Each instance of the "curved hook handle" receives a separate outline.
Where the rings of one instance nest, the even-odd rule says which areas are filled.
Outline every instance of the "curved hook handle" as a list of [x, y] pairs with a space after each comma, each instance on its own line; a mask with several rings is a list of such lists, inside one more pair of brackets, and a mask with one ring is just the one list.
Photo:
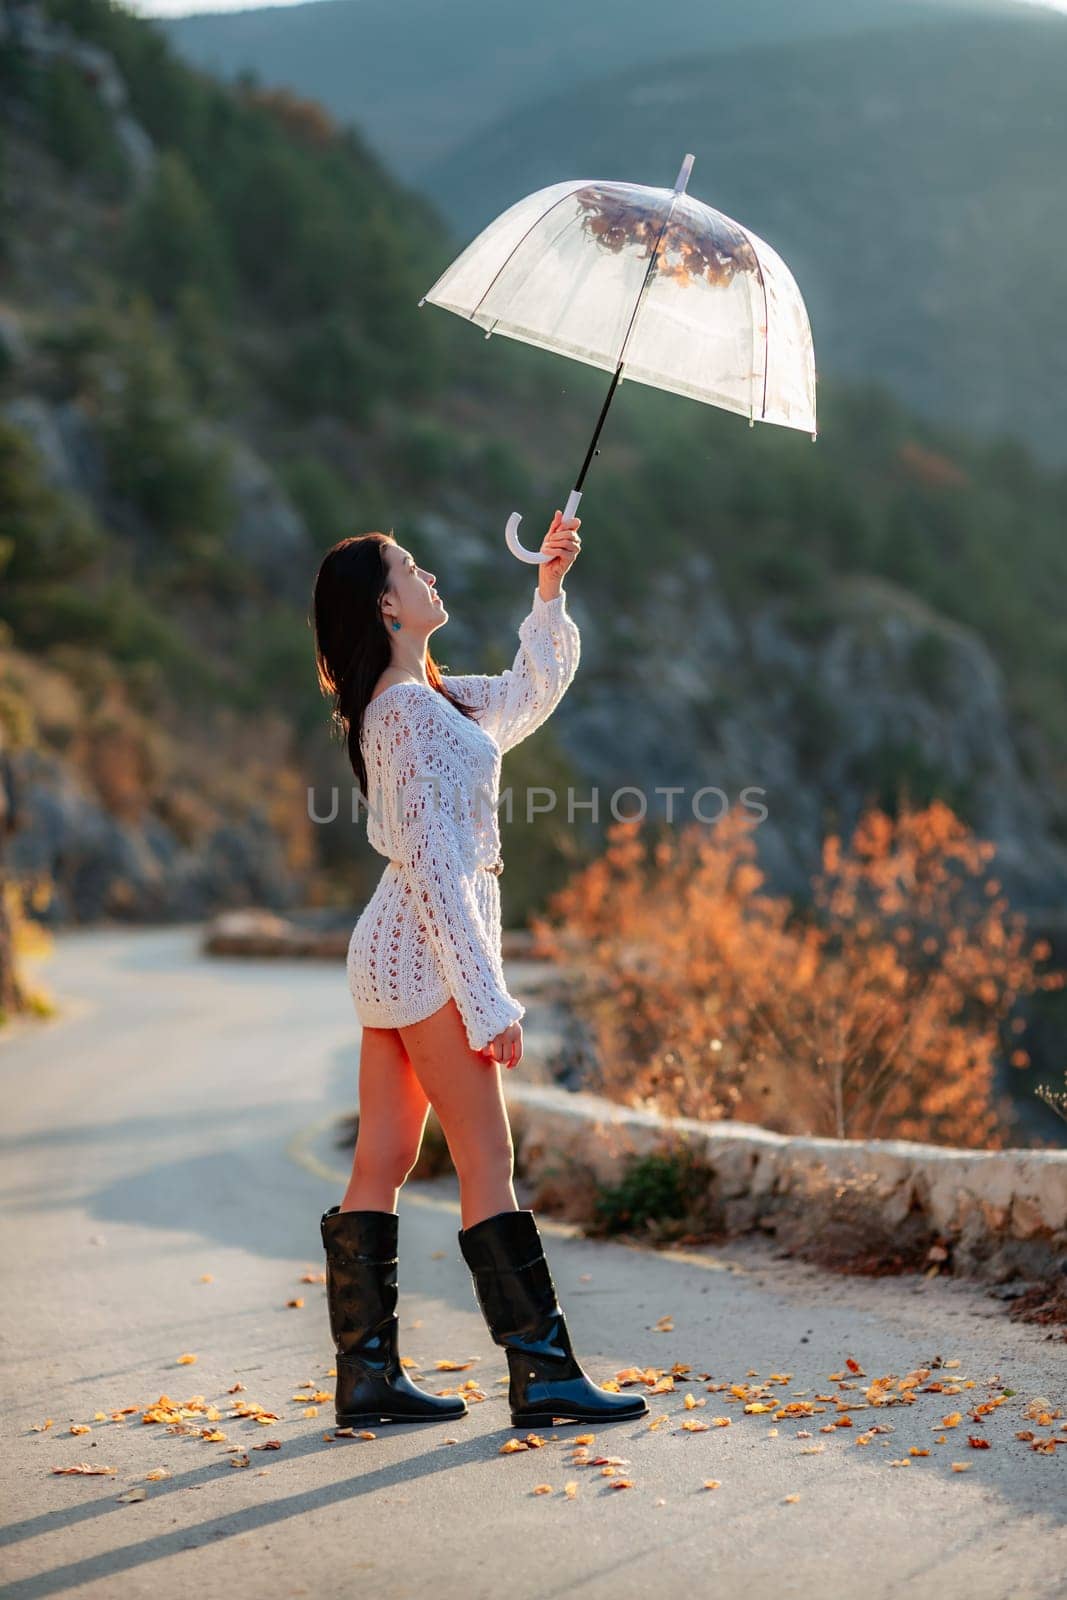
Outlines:
[[511, 514], [506, 525], [505, 537], [508, 549], [519, 560], [535, 564], [543, 564], [552, 558], [547, 552], [530, 551], [518, 539], [518, 528], [522, 518], [520, 513], [516, 512]]
[[[505, 538], [508, 549], [519, 560], [534, 564], [543, 564], [553, 558], [548, 553], [529, 550], [521, 542], [518, 537], [518, 528], [523, 516], [516, 512], [511, 514], [506, 525]], [[582, 495], [580, 491], [571, 490], [561, 518], [565, 521], [574, 519]]]

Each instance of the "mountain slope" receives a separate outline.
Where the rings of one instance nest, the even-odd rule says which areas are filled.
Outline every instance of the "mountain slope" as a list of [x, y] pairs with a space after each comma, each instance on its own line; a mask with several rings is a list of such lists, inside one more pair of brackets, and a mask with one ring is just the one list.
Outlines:
[[[504, 551], [499, 529], [514, 504], [547, 519], [604, 391], [603, 375], [502, 339], [489, 346], [455, 318], [416, 309], [416, 293], [456, 245], [348, 132], [290, 94], [223, 87], [174, 60], [159, 33], [102, 0], [52, 0], [23, 8], [23, 47], [0, 52], [0, 157], [0, 737], [35, 790], [21, 848], [67, 878], [57, 915], [184, 915], [284, 888], [278, 857], [314, 891], [351, 902], [374, 875], [359, 827], [310, 826], [307, 784], [351, 786], [313, 674], [308, 593], [322, 552], [347, 532], [393, 527], [438, 575], [452, 614], [442, 662], [455, 671], [508, 667], [532, 582]], [[987, 443], [921, 423], [879, 385], [847, 386], [822, 378], [820, 442], [628, 384], [616, 403], [585, 493], [583, 558], [570, 592], [583, 628], [583, 675], [554, 726], [509, 757], [509, 782], [574, 786], [711, 774], [731, 790], [766, 782], [774, 802], [759, 841], [774, 888], [804, 892], [828, 808], [848, 818], [872, 795], [891, 808], [905, 783], [916, 801], [941, 795], [1002, 852], [1006, 890], [1031, 906], [1062, 903], [1066, 881], [1067, 673], [1065, 475], [1042, 471], [1017, 441]], [[509, 832], [509, 915], [521, 918], [597, 840], [583, 818], [565, 834], [516, 824]]]
[[566, 177], [618, 178], [669, 186], [687, 149], [697, 155], [689, 191], [747, 224], [782, 252], [797, 277], [811, 317], [820, 373], [879, 380], [929, 416], [986, 432], [1016, 432], [1049, 461], [1067, 461], [1062, 409], [1067, 377], [1063, 308], [1067, 303], [1067, 97], [1067, 18], [1031, 12], [1017, 19], [947, 20], [860, 35], [684, 58], [587, 84], [581, 94], [523, 108], [426, 171], [422, 181], [465, 240], [519, 196]]

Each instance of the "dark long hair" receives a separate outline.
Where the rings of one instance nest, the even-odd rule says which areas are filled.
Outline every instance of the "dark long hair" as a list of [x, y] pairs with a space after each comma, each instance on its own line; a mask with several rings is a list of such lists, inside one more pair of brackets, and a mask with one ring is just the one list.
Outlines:
[[[321, 692], [333, 700], [331, 723], [346, 743], [348, 756], [364, 799], [368, 798], [367, 770], [360, 746], [364, 713], [377, 682], [391, 661], [390, 635], [379, 605], [389, 586], [389, 574], [384, 547], [396, 543], [391, 530], [387, 535], [377, 531], [342, 539], [330, 549], [322, 561], [315, 580], [313, 602], [316, 671]], [[446, 689], [444, 678], [427, 645], [426, 658], [427, 682], [465, 715], [475, 721], [475, 712]]]

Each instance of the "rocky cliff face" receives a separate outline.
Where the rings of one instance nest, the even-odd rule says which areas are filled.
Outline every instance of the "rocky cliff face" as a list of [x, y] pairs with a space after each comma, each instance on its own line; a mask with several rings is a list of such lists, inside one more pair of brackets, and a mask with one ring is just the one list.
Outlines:
[[300, 901], [299, 879], [286, 866], [284, 846], [263, 812], [251, 812], [230, 821], [220, 820], [193, 843], [183, 841], [175, 828], [149, 812], [138, 820], [116, 817], [59, 757], [33, 750], [0, 752], [0, 780], [14, 800], [14, 825], [3, 866], [16, 881], [47, 884], [48, 896], [35, 915], [52, 926], [103, 921], [158, 922], [201, 919], [224, 908], [252, 905], [286, 908]]
[[[560, 736], [580, 773], [600, 790], [602, 816], [615, 789], [633, 784], [647, 796], [650, 817], [667, 815], [655, 787], [682, 786], [674, 801], [676, 820], [692, 820], [692, 797], [706, 785], [722, 790], [697, 802], [710, 822], [724, 805], [761, 804], [768, 813], [756, 832], [760, 857], [773, 891], [803, 894], [819, 862], [822, 835], [830, 827], [849, 831], [867, 800], [889, 802], [901, 783], [919, 804], [938, 794], [997, 849], [996, 872], [1011, 900], [1033, 908], [1062, 906], [1067, 898], [1067, 851], [1062, 840], [1062, 803], [1036, 745], [1011, 715], [1002, 674], [982, 641], [885, 579], [842, 578], [821, 594], [771, 601], [746, 616], [732, 614], [722, 600], [710, 557], [695, 551], [683, 565], [654, 579], [642, 614], [612, 622], [626, 648], [608, 653], [605, 628], [588, 613], [578, 584], [571, 608], [583, 629], [582, 679], [559, 718]], [[620, 815], [640, 809], [636, 797], [621, 796]]]
[[[14, 649], [0, 624], [0, 770], [12, 798], [12, 827], [3, 868], [14, 878], [48, 886], [35, 914], [53, 926], [114, 918], [135, 921], [195, 920], [227, 908], [254, 905], [289, 908], [307, 893], [302, 874], [290, 867], [291, 843], [302, 824], [294, 799], [286, 806], [289, 843], [275, 823], [280, 786], [298, 786], [290, 758], [291, 732], [268, 717], [263, 755], [241, 772], [256, 744], [255, 726], [249, 726], [233, 759], [237, 782], [228, 775], [224, 733], [194, 726], [153, 729], [133, 713], [116, 681], [107, 690], [116, 703], [98, 705], [69, 672]], [[233, 555], [270, 571], [275, 595], [305, 599], [310, 580], [305, 562], [295, 560], [295, 547], [307, 538], [303, 523], [265, 463], [236, 435], [228, 455], [235, 514], [229, 539]], [[43, 483], [106, 515], [107, 491], [98, 439], [83, 408], [26, 391], [7, 402], [0, 414], [32, 443]], [[9, 310], [6, 345], [33, 349]], [[172, 681], [167, 697], [180, 703], [183, 686]], [[249, 803], [240, 788], [263, 794], [264, 804]], [[181, 761], [173, 761], [173, 748], [186, 740]], [[169, 752], [160, 771], [156, 745]]]

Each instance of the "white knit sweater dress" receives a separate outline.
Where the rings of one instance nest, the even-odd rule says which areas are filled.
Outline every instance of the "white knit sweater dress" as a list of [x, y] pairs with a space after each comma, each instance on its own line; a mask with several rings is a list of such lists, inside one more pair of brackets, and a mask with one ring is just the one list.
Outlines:
[[565, 593], [546, 602], [535, 587], [532, 609], [518, 628], [520, 645], [511, 668], [498, 675], [446, 675], [448, 687], [476, 713], [476, 723], [455, 709], [436, 689], [417, 683], [396, 683], [368, 702], [360, 742], [367, 769], [367, 834], [370, 845], [388, 859], [381, 879], [353, 929], [346, 958], [349, 986], [361, 1025], [393, 1028], [425, 1019], [454, 996], [472, 1050], [480, 1050], [527, 1009], [507, 992], [501, 961], [500, 840], [497, 812], [502, 756], [530, 734], [553, 712], [576, 673], [580, 651], [579, 630], [567, 611]]

